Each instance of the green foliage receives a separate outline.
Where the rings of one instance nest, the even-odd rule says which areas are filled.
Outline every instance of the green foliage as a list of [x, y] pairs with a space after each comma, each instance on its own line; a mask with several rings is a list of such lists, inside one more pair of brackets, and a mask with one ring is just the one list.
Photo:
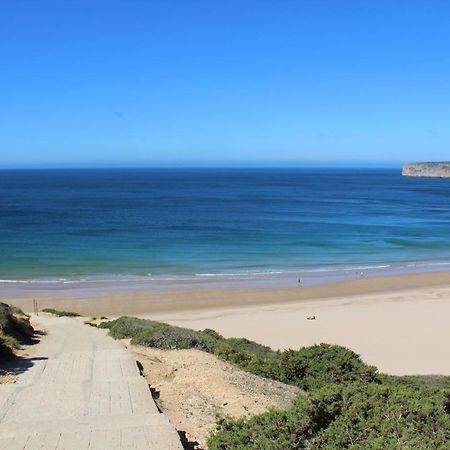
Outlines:
[[201, 331], [172, 326], [165, 323], [124, 316], [115, 320], [102, 323], [99, 327], [108, 329], [111, 336], [117, 339], [130, 338], [132, 344], [164, 349], [186, 349], [193, 348], [213, 353], [220, 358], [237, 366], [244, 370], [261, 376], [296, 385], [307, 390], [313, 389], [335, 382], [372, 381], [376, 379], [376, 369], [363, 363], [357, 354], [343, 347], [331, 345], [322, 344], [296, 350], [277, 352], [268, 347], [243, 338], [225, 338], [213, 330], [208, 329]]
[[296, 350], [288, 350], [280, 353], [275, 362], [271, 378], [287, 383], [293, 383], [306, 390], [316, 389], [331, 383], [342, 383], [354, 381], [365, 381], [370, 382], [376, 380], [376, 368], [364, 364], [356, 353], [342, 346], [325, 344], [320, 344]]
[[30, 318], [30, 315], [24, 313], [22, 309], [16, 306], [12, 305], [8, 305], [10, 309], [11, 313], [17, 316], [20, 316]]
[[4, 334], [0, 331], [0, 361], [8, 361], [14, 358], [14, 350], [20, 347], [18, 341], [14, 338], [10, 336]]
[[316, 345], [298, 350], [288, 350], [281, 352], [275, 352], [269, 348], [244, 339], [238, 339], [232, 338], [219, 342], [213, 352], [219, 357], [238, 366], [242, 369], [261, 376], [290, 384], [294, 384], [306, 390], [316, 389], [330, 383], [358, 381], [374, 381], [377, 377], [376, 368], [365, 365], [356, 353], [341, 346], [324, 344]]
[[342, 384], [330, 384], [313, 392], [308, 396], [300, 396], [287, 411], [276, 410], [245, 420], [225, 419], [219, 423], [217, 431], [209, 437], [208, 446], [209, 450], [260, 449], [274, 450], [283, 449], [321, 449], [325, 450], [348, 449], [356, 450], [371, 449], [443, 449], [448, 447], [450, 437], [449, 392], [432, 386], [414, 387], [392, 381], [388, 384], [358, 382]]
[[237, 366], [245, 371], [266, 377], [271, 377], [272, 369], [272, 365], [275, 364], [275, 359], [279, 354], [268, 347], [262, 345], [246, 339], [240, 338], [230, 338], [218, 340], [214, 348], [214, 354], [220, 358], [228, 362]]
[[383, 374], [379, 376], [381, 382], [387, 384], [403, 385], [406, 386], [419, 388], [424, 387], [430, 387], [436, 389], [445, 389], [450, 390], [450, 376], [436, 375], [428, 375], [406, 376], [399, 377], [397, 376], [392, 376]]
[[249, 372], [269, 378], [296, 385], [308, 391], [308, 395], [300, 395], [287, 411], [275, 410], [247, 419], [224, 419], [219, 422], [217, 431], [209, 437], [208, 448], [212, 450], [286, 450], [290, 449], [331, 450], [350, 449], [354, 450], [415, 449], [431, 450], [449, 448], [450, 436], [450, 377], [395, 377], [377, 374], [376, 368], [364, 364], [356, 353], [341, 346], [322, 344], [295, 350], [276, 352], [267, 347], [245, 339], [225, 338], [213, 330], [197, 331], [173, 326], [163, 323], [127, 317], [122, 317], [114, 321], [102, 323], [100, 327], [109, 329], [114, 338], [130, 338], [133, 344], [169, 349], [194, 348], [213, 353], [222, 359], [236, 365]]
[[160, 326], [141, 333], [134, 337], [131, 341], [132, 344], [158, 348], [166, 350], [181, 349], [190, 349], [192, 348], [212, 353], [215, 343], [215, 339], [209, 335], [202, 332], [183, 328], [167, 326], [166, 324], [160, 324]]
[[221, 345], [215, 352], [218, 356], [222, 354], [226, 354], [230, 355], [235, 354], [242, 352], [251, 354], [259, 358], [269, 358], [277, 356], [277, 352], [273, 351], [270, 347], [262, 345], [250, 340], [243, 338], [233, 338], [223, 339], [222, 337]]
[[107, 322], [102, 322], [99, 326], [99, 328], [104, 328], [109, 329], [109, 333], [113, 338], [118, 339], [127, 339], [132, 338], [145, 331], [148, 331], [152, 329], [161, 325], [161, 323], [153, 321], [135, 318], [133, 317], [123, 316], [117, 319]]
[[25, 342], [34, 336], [34, 330], [29, 321], [28, 316], [24, 315], [21, 311], [4, 303], [0, 303], [0, 330], [4, 335], [9, 336], [15, 339], [19, 342]]
[[4, 303], [0, 303], [0, 361], [11, 359], [14, 355], [14, 349], [19, 348], [21, 343], [27, 343], [31, 341], [35, 331], [29, 321], [29, 316], [25, 315], [21, 310], [15, 307], [12, 307]]
[[124, 316], [118, 319], [100, 324], [99, 328], [108, 328], [110, 335], [116, 339], [122, 339], [131, 338], [132, 345], [139, 345], [167, 350], [176, 349], [186, 349], [193, 348], [209, 352], [212, 352], [215, 343], [221, 336], [211, 330], [199, 331], [172, 326], [164, 323]]
[[72, 312], [62, 311], [51, 308], [45, 308], [41, 311], [44, 312], [49, 313], [56, 316], [61, 317], [78, 317], [81, 315], [80, 314]]

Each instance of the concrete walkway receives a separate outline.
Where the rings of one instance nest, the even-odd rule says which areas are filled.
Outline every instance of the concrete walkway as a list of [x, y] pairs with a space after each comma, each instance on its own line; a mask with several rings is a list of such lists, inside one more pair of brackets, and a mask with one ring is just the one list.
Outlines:
[[59, 318], [33, 317], [33, 321], [42, 329], [47, 330], [48, 334], [38, 346], [33, 357], [23, 361], [29, 368], [21, 374], [15, 384], [0, 385], [0, 450], [56, 450], [68, 449], [79, 450], [154, 449], [163, 450], [182, 449], [178, 434], [167, 418], [158, 412], [145, 379], [141, 377], [135, 361], [130, 353], [101, 330], [87, 326], [75, 319]]

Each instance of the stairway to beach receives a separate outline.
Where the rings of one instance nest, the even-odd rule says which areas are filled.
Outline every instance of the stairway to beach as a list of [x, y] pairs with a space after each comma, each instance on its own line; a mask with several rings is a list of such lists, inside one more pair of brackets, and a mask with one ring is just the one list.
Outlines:
[[62, 318], [32, 317], [38, 327], [46, 330], [48, 334], [39, 345], [33, 357], [20, 360], [23, 370], [16, 383], [0, 385], [0, 450], [60, 450], [64, 449], [83, 450], [149, 449], [168, 450], [183, 449], [178, 434], [165, 415], [158, 411], [145, 380], [140, 374], [136, 362], [128, 351], [100, 330], [85, 325], [76, 319]]

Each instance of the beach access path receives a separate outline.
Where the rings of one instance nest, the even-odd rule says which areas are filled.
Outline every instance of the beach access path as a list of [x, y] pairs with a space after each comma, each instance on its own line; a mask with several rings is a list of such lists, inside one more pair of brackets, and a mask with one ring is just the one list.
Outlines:
[[86, 325], [76, 319], [32, 316], [34, 325], [48, 333], [38, 345], [32, 357], [19, 360], [19, 367], [23, 364], [23, 372], [19, 375], [16, 383], [0, 385], [0, 450], [54, 450], [71, 449], [78, 450], [155, 449], [162, 450], [183, 449], [178, 434], [165, 415], [158, 411], [145, 380], [140, 374], [136, 362], [128, 351], [102, 331]]

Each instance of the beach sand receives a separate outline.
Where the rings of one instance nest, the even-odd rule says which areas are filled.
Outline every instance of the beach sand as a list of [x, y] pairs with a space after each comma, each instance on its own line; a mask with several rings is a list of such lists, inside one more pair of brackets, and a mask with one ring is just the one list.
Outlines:
[[[26, 293], [27, 297], [6, 299], [26, 310], [32, 310], [32, 297], [37, 298], [40, 308], [49, 307], [78, 312], [87, 316], [116, 316], [124, 314], [146, 317], [196, 329], [212, 328], [226, 336], [245, 337], [278, 349], [300, 347], [322, 342], [344, 345], [359, 353], [367, 363], [376, 365], [381, 372], [392, 374], [441, 374], [450, 375], [450, 361], [447, 356], [450, 340], [450, 271], [367, 278], [318, 286], [269, 289], [251, 289], [239, 288], [174, 290], [161, 292], [124, 292], [72, 298], [66, 290], [63, 294], [57, 291]], [[306, 320], [314, 314], [317, 320]]]

